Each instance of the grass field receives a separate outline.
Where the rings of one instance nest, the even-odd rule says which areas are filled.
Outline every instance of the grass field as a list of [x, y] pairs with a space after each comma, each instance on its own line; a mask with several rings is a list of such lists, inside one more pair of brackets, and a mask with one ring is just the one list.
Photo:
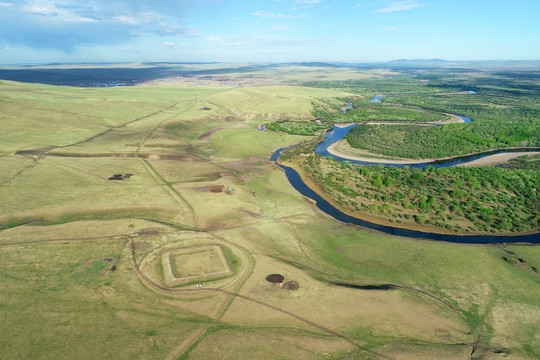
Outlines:
[[[525, 245], [468, 246], [396, 237], [338, 223], [321, 212], [293, 189], [281, 171], [267, 160], [273, 149], [304, 141], [306, 137], [257, 130], [267, 120], [308, 117], [314, 103], [348, 94], [337, 90], [279, 86], [249, 88], [179, 86], [106, 88], [68, 88], [1, 81], [0, 153], [0, 288], [0, 347], [4, 358], [25, 359], [113, 358], [118, 359], [329, 359], [441, 359], [534, 359], [540, 357], [540, 287], [538, 247]], [[287, 282], [298, 282], [297, 290], [287, 290], [265, 280], [269, 274], [282, 274]], [[197, 276], [184, 283], [166, 283], [168, 271], [176, 278]], [[164, 256], [173, 262], [168, 270]], [[118, 174], [123, 180], [108, 180]]]

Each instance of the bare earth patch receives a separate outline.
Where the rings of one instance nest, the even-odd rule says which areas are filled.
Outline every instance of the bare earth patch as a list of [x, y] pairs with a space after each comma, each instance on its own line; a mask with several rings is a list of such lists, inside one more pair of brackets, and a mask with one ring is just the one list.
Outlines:
[[222, 185], [208, 185], [210, 186], [206, 186], [195, 188], [195, 191], [200, 192], [207, 192], [220, 193], [224, 191], [225, 189], [226, 188]]
[[207, 142], [210, 140], [214, 133], [224, 129], [223, 127], [219, 127], [208, 131], [199, 137], [199, 140], [203, 142]]

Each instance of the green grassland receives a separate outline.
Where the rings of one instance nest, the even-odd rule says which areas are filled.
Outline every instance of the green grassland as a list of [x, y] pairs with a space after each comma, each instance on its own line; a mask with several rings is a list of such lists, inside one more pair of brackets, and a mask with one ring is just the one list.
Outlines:
[[[468, 359], [472, 357], [530, 359], [540, 356], [537, 325], [540, 321], [540, 286], [536, 246], [469, 246], [400, 238], [338, 223], [321, 212], [291, 187], [282, 171], [267, 160], [273, 149], [304, 141], [310, 137], [258, 130], [259, 125], [270, 120], [309, 118], [315, 104], [326, 107], [327, 99], [351, 97], [350, 91], [280, 86], [251, 88], [151, 86], [98, 89], [69, 88], [0, 81], [1, 127], [8, 130], [0, 132], [0, 288], [0, 347], [7, 358], [73, 359], [80, 358], [156, 359], [257, 358], [314, 359], [438, 358]], [[192, 284], [173, 288], [165, 287], [160, 253], [217, 244], [235, 261], [235, 275], [204, 282], [201, 289]], [[284, 290], [264, 279], [274, 272], [300, 284], [299, 290]], [[124, 180], [108, 180], [119, 173]], [[327, 70], [338, 78], [338, 70]]]

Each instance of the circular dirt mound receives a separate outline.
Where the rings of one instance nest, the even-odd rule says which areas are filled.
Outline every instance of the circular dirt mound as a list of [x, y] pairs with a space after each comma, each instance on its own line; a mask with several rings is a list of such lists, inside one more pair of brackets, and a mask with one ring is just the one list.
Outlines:
[[284, 277], [280, 274], [270, 274], [272, 275], [268, 275], [266, 278], [267, 281], [273, 283], [279, 283], [283, 281], [284, 279]]
[[291, 281], [283, 284], [283, 288], [287, 290], [297, 290], [299, 287], [299, 283], [296, 281]]

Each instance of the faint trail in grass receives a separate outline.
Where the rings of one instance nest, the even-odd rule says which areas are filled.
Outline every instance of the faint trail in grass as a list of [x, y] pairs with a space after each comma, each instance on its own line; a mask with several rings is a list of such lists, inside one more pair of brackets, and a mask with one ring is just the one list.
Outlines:
[[16, 152], [16, 154], [33, 154], [46, 155], [50, 151], [57, 149], [65, 148], [74, 146], [82, 144], [88, 142], [97, 138], [115, 129], [118, 129], [138, 121], [154, 116], [172, 108], [178, 105], [181, 102], [178, 102], [163, 108], [150, 114], [145, 115], [116, 126], [110, 126], [105, 130], [83, 140], [70, 144], [65, 145], [53, 146], [46, 148], [30, 150], [25, 150]]
[[178, 202], [187, 206], [190, 211], [192, 215], [194, 226], [198, 228], [198, 220], [196, 216], [195, 211], [192, 205], [168, 182], [157, 172], [147, 160], [141, 159], [147, 170], [151, 176], [155, 178], [157, 182], [164, 186], [169, 192]]
[[103, 307], [105, 311], [113, 320], [117, 322], [122, 326], [126, 328], [131, 332], [142, 339], [143, 341], [151, 347], [152, 353], [154, 358], [158, 359], [159, 357], [158, 350], [159, 352], [159, 345], [156, 340], [152, 337], [147, 335], [138, 329], [126, 320], [117, 314], [111, 306], [106, 300], [103, 295], [99, 290], [96, 290], [97, 297], [99, 298], [100, 302]]
[[[255, 268], [256, 260], [251, 254], [249, 250], [237, 244], [234, 244], [238, 247], [241, 247], [245, 254], [247, 262], [245, 271], [237, 275], [239, 279], [239, 284], [234, 291], [239, 292], [252, 274]], [[217, 316], [218, 319], [222, 319], [234, 301], [235, 297], [230, 297], [229, 301], [227, 301], [220, 313]], [[222, 236], [218, 235], [214, 232], [210, 232], [211, 235], [222, 242], [230, 243], [229, 241]]]
[[[135, 149], [135, 153], [139, 153], [140, 150], [144, 145], [147, 140], [156, 130], [158, 128], [164, 123], [169, 120], [187, 111], [192, 108], [195, 104], [199, 103], [202, 99], [202, 97], [199, 97], [196, 99], [184, 109], [180, 112], [175, 114], [170, 117], [163, 120], [157, 124], [146, 133], [141, 139], [138, 144], [138, 146], [136, 150]], [[174, 106], [178, 105], [181, 102], [177, 102]], [[166, 110], [172, 108], [173, 106], [170, 107], [163, 110]]]
[[[344, 340], [359, 349], [375, 356], [386, 359], [392, 359], [381, 353], [374, 351], [363, 346], [346, 336], [337, 332], [322, 326], [298, 315], [278, 307], [255, 299], [250, 297], [226, 290], [218, 288], [179, 289], [165, 287], [156, 283], [140, 270], [136, 257], [135, 243], [130, 235], [124, 234], [116, 234], [106, 236], [94, 237], [45, 239], [6, 243], [0, 243], [0, 246], [10, 246], [40, 243], [56, 242], [63, 241], [87, 241], [120, 238], [130, 241], [131, 251], [131, 258], [134, 270], [146, 283], [155, 289], [171, 293], [190, 292], [220, 292], [234, 297], [243, 299], [277, 311], [296, 319], [310, 326], [334, 336]], [[121, 322], [124, 323], [124, 319], [117, 319]], [[104, 307], [110, 306], [105, 303]]]
[[5, 180], [0, 184], [4, 185], [9, 183], [12, 181], [17, 177], [21, 175], [25, 172], [32, 169], [37, 166], [39, 161], [44, 157], [40, 155], [36, 158], [28, 155], [23, 155], [24, 157], [29, 158], [33, 160], [33, 162], [29, 165], [20, 170], [15, 174], [11, 177]]
[[138, 121], [154, 116], [172, 108], [178, 105], [181, 102], [178, 102], [152, 113], [129, 121], [120, 125], [115, 126], [111, 126], [106, 130], [91, 137], [72, 144], [54, 147], [57, 148], [64, 148], [79, 145], [88, 142], [113, 130], [118, 129]]
[[[156, 179], [159, 183], [166, 187], [175, 199], [181, 203], [185, 204], [189, 209], [192, 215], [193, 219], [194, 226], [197, 227], [198, 225], [198, 220], [193, 207], [172, 185], [172, 184], [165, 179], [147, 160], [141, 158], [150, 175]], [[140, 150], [144, 145], [147, 140], [162, 124], [176, 116], [187, 111], [195, 105], [201, 101], [202, 97], [199, 97], [190, 104], [178, 114], [178, 113], [162, 121], [157, 124], [147, 132], [139, 142], [137, 149], [135, 151], [138, 157]]]
[[[104, 177], [95, 173], [82, 169], [53, 160], [48, 157], [47, 160], [57, 164], [64, 167], [71, 169], [87, 174], [98, 177], [99, 178], [103, 180], [108, 180], [108, 177]], [[125, 183], [117, 181], [114, 181], [114, 183], [124, 185]]]
[[149, 285], [154, 288], [162, 291], [174, 293], [187, 292], [220, 292], [255, 303], [282, 313], [298, 320], [308, 325], [327, 333], [344, 340], [359, 349], [375, 356], [386, 359], [391, 359], [391, 358], [381, 353], [372, 350], [363, 346], [346, 336], [337, 332], [322, 326], [298, 315], [278, 307], [255, 299], [247, 296], [243, 295], [219, 288], [209, 288], [187, 289], [177, 289], [165, 287], [158, 284], [152, 280], [141, 271], [136, 260], [136, 254], [135, 245], [131, 238], [130, 239], [131, 244], [132, 260], [133, 266], [138, 275]]
[[178, 346], [171, 352], [167, 356], [164, 360], [175, 360], [179, 358], [184, 354], [191, 348], [197, 344], [206, 336], [208, 328], [211, 326], [209, 325], [205, 325], [200, 327], [196, 330]]

